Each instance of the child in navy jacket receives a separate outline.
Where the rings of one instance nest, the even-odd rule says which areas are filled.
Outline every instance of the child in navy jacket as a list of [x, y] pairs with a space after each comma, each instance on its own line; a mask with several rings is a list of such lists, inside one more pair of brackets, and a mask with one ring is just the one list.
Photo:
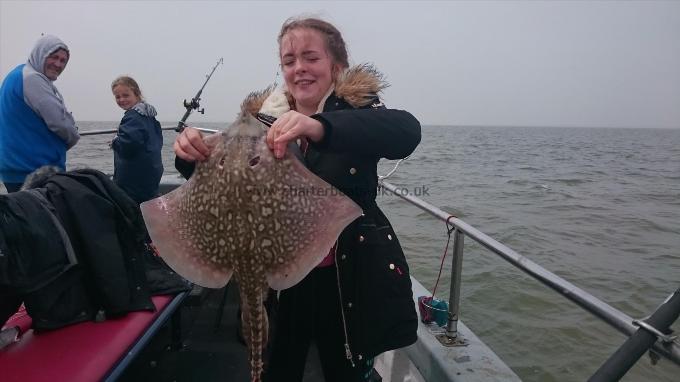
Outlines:
[[159, 185], [163, 170], [161, 155], [163, 140], [161, 126], [155, 117], [157, 113], [154, 107], [144, 101], [139, 86], [135, 80], [127, 76], [122, 76], [113, 81], [111, 88], [117, 104], [125, 111], [116, 136], [111, 143], [111, 147], [114, 151], [114, 182], [121, 188], [134, 200], [139, 203], [155, 198], [158, 193]]

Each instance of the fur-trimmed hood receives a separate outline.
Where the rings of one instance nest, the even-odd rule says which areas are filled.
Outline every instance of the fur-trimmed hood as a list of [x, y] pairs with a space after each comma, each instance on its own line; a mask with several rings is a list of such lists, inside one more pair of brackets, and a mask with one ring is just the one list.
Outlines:
[[[337, 97], [344, 99], [347, 103], [356, 108], [366, 106], [373, 102], [380, 92], [389, 86], [384, 77], [373, 65], [365, 63], [351, 67], [342, 72], [334, 86], [334, 92]], [[292, 108], [294, 100], [287, 90], [272, 85], [263, 90], [254, 92], [248, 95], [242, 104], [239, 119], [246, 118], [250, 115], [254, 116], [258, 112], [272, 116], [278, 117]]]
[[373, 102], [375, 97], [379, 95], [385, 88], [390, 87], [384, 78], [383, 74], [370, 64], [361, 64], [348, 69], [341, 74], [335, 86], [335, 92], [336, 96], [343, 99], [352, 106], [357, 108], [366, 106]]

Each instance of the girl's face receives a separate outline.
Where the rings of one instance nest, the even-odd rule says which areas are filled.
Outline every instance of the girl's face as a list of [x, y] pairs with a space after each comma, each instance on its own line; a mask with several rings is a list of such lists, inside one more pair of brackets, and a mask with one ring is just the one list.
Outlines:
[[116, 102], [118, 106], [127, 111], [128, 110], [141, 101], [141, 99], [136, 95], [134, 93], [131, 88], [125, 85], [120, 84], [115, 86], [112, 90]]
[[281, 40], [280, 53], [281, 65], [284, 79], [290, 93], [296, 101], [296, 107], [299, 112], [308, 115], [315, 113], [321, 101], [333, 84], [333, 70], [335, 66], [326, 48], [325, 42], [318, 31], [306, 28], [299, 28], [288, 31]]

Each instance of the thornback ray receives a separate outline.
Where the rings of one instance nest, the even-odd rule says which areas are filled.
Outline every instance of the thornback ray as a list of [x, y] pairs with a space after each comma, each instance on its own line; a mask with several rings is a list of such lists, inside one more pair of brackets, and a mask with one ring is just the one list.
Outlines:
[[349, 198], [307, 169], [289, 150], [282, 159], [276, 159], [267, 146], [265, 126], [251, 115], [253, 99], [267, 94], [251, 94], [244, 102], [239, 118], [223, 132], [207, 137], [205, 141], [212, 149], [208, 160], [198, 163], [191, 178], [172, 192], [142, 204], [141, 209], [149, 233], [161, 256], [174, 271], [200, 286], [215, 288], [224, 286], [234, 274], [238, 282], [243, 308], [244, 334], [250, 350], [251, 380], [258, 381], [263, 367], [261, 355], [267, 336], [266, 314], [263, 305], [263, 297], [268, 285], [277, 290], [289, 288], [303, 279], [329, 252], [342, 230], [362, 213], [361, 208]]

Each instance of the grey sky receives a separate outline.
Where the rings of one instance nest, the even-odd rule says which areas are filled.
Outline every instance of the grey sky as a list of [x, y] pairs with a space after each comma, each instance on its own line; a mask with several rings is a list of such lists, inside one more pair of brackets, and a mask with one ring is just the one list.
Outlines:
[[384, 73], [392, 86], [383, 94], [387, 106], [409, 110], [424, 124], [458, 125], [680, 127], [680, 1], [568, 2], [513, 1], [491, 2], [329, 2], [313, 1], [291, 2], [225, 2], [148, 1], [144, 2], [78, 1], [22, 2], [1, 0], [0, 5], [0, 76], [4, 77], [16, 65], [25, 61], [40, 32], [55, 34], [68, 44], [73, 55], [65, 71], [56, 83], [77, 120], [120, 120], [122, 113], [111, 96], [110, 83], [117, 75], [128, 74], [137, 79], [148, 101], [157, 107], [161, 121], [177, 121], [183, 113], [182, 98], [192, 98], [219, 57], [224, 57], [224, 65], [218, 68], [203, 94], [204, 115], [193, 114], [190, 123], [232, 121], [241, 101], [251, 90], [264, 88], [275, 80], [278, 67], [276, 36], [284, 19], [307, 12], [332, 22], [342, 31], [349, 48], [351, 63], [372, 62]]

